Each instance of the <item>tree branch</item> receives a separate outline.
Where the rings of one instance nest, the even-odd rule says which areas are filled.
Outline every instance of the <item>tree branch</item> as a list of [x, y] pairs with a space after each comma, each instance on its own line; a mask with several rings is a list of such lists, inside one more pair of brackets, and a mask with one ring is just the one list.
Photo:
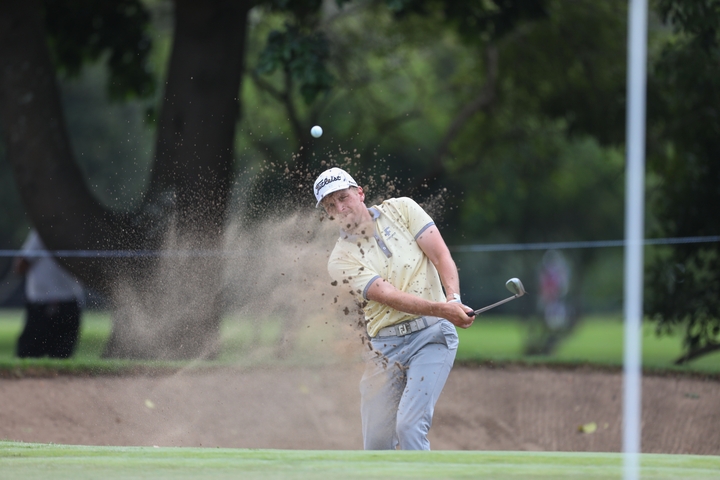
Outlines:
[[269, 82], [263, 79], [255, 70], [251, 70], [250, 73], [251, 78], [257, 87], [261, 90], [267, 93], [275, 99], [280, 102], [282, 102], [284, 97], [282, 92], [276, 88]]
[[437, 149], [431, 162], [431, 170], [425, 177], [414, 183], [413, 188], [426, 184], [429, 180], [441, 176], [444, 172], [446, 167], [444, 161], [449, 149], [450, 145], [456, 138], [471, 118], [479, 112], [490, 108], [495, 100], [498, 64], [498, 54], [497, 49], [494, 45], [490, 45], [485, 48], [486, 79], [478, 95], [466, 105], [456, 116], [451, 123]]
[[674, 365], [682, 365], [688, 362], [708, 354], [716, 351], [720, 351], [720, 343], [710, 342], [702, 347], [691, 351], [683, 355], [674, 361]]
[[303, 126], [292, 98], [292, 92], [293, 84], [290, 72], [286, 69], [283, 69], [284, 90], [280, 90], [261, 77], [254, 71], [251, 72], [251, 77], [253, 81], [259, 89], [267, 93], [281, 104], [287, 113], [289, 123], [292, 130], [298, 143], [297, 153], [295, 158], [301, 168], [306, 166], [307, 162], [306, 156], [310, 142], [307, 133], [304, 131]]

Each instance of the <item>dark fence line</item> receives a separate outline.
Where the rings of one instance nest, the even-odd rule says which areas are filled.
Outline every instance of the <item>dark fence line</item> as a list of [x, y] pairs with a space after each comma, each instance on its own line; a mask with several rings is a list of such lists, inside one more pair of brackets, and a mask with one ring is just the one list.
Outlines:
[[[44, 251], [23, 254], [22, 250], [0, 250], [0, 258], [21, 256], [32, 257], [93, 258], [161, 257], [213, 257], [217, 256], [226, 257], [238, 257], [248, 255], [243, 252], [216, 250], [66, 250]], [[601, 240], [594, 241], [523, 243], [489, 244], [459, 245], [449, 247], [452, 252], [464, 253], [506, 251], [553, 250], [624, 247], [628, 243], [624, 240]], [[646, 246], [720, 242], [720, 236], [697, 236], [687, 237], [645, 239], [642, 243]]]

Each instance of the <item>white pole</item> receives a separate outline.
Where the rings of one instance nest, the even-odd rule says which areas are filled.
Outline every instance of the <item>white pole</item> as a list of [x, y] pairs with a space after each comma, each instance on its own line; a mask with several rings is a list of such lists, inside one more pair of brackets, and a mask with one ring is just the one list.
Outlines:
[[647, 46], [647, 0], [630, 0], [628, 16], [627, 107], [626, 142], [627, 146], [626, 177], [625, 229], [626, 241], [625, 251], [624, 308], [625, 323], [624, 336], [624, 373], [623, 426], [624, 480], [636, 480], [640, 476], [639, 456], [641, 449], [641, 351], [642, 347], [641, 324], [643, 305], [643, 267], [645, 152], [646, 78]]

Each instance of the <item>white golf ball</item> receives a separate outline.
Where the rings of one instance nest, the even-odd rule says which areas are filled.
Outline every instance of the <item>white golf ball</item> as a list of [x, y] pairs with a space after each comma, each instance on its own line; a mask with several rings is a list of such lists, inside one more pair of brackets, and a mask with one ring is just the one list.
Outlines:
[[316, 125], [311, 128], [311, 135], [316, 138], [319, 138], [323, 133], [323, 131], [321, 127]]

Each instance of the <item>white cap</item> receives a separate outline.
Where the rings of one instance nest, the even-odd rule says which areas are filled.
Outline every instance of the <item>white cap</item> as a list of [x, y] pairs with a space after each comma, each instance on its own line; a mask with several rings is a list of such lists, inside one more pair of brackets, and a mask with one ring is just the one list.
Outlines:
[[334, 192], [352, 187], [358, 187], [358, 185], [352, 177], [345, 171], [337, 167], [333, 167], [322, 173], [316, 180], [314, 184], [314, 193], [317, 200], [316, 208], [320, 203], [324, 197]]

